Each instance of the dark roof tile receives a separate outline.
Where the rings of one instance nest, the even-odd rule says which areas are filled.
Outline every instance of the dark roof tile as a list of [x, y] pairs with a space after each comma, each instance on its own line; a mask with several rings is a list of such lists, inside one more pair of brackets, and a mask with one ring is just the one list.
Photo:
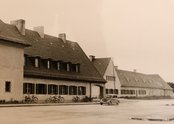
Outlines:
[[64, 76], [61, 74], [57, 72], [52, 72], [48, 71], [43, 73], [41, 70], [32, 70], [28, 69], [28, 68], [24, 70], [25, 75], [40, 75], [49, 76], [53, 76], [56, 78], [61, 78], [63, 77], [81, 80], [84, 80], [93, 82], [100, 82], [104, 83], [105, 81], [93, 65], [84, 52], [78, 44], [78, 43], [70, 41], [67, 40], [65, 44], [60, 38], [52, 36], [45, 34], [43, 39], [42, 39], [36, 31], [29, 30], [27, 29], [25, 30], [25, 34], [24, 36], [20, 34], [15, 26], [8, 24], [4, 23], [0, 20], [0, 36], [2, 36], [11, 40], [14, 42], [25, 44], [29, 44], [32, 46], [24, 48], [24, 53], [30, 56], [38, 56], [44, 58], [49, 58], [53, 60], [60, 60], [66, 62], [79, 63], [80, 65], [80, 73], [74, 73], [73, 75], [70, 73], [63, 74]]

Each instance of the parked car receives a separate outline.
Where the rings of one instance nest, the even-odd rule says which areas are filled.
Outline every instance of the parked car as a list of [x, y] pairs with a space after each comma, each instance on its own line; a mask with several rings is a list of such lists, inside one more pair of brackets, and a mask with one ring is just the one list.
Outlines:
[[110, 105], [119, 105], [120, 101], [118, 99], [116, 95], [109, 95], [106, 97], [101, 99], [100, 102], [101, 105], [105, 104]]

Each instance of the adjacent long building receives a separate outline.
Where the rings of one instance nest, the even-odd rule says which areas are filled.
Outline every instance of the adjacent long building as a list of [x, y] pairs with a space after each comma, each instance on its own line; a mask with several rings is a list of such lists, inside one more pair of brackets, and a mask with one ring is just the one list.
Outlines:
[[92, 61], [94, 65], [106, 81], [107, 81], [105, 85], [105, 95], [117, 95], [120, 97], [143, 97], [162, 96], [173, 96], [173, 91], [171, 87], [157, 74], [147, 74], [139, 73], [134, 70], [135, 71], [129, 71], [117, 69], [119, 68], [113, 65], [115, 64], [111, 58], [95, 58], [95, 56], [92, 56], [91, 62]]
[[121, 70], [116, 68], [116, 71], [118, 75], [120, 83], [121, 83], [121, 96], [126, 97], [139, 97], [156, 96], [171, 96], [173, 95], [173, 91], [171, 87], [157, 74], [147, 74], [139, 73], [135, 71], [131, 71]]

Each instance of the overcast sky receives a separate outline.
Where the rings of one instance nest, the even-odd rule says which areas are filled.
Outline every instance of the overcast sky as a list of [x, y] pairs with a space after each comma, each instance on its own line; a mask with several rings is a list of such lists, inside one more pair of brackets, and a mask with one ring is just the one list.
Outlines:
[[45, 28], [45, 33], [56, 36], [60, 33], [65, 32], [67, 35], [67, 39], [78, 42], [87, 54], [87, 55], [91, 54], [97, 57], [113, 57], [114, 59], [115, 65], [118, 65], [120, 69], [125, 69], [130, 70], [137, 69], [138, 72], [149, 73], [155, 73], [159, 74], [167, 81], [174, 81], [174, 0], [0, 0], [1, 4], [0, 11], [0, 19], [8, 24], [12, 20], [22, 18], [26, 20], [26, 27], [31, 29], [35, 26], [43, 25]]

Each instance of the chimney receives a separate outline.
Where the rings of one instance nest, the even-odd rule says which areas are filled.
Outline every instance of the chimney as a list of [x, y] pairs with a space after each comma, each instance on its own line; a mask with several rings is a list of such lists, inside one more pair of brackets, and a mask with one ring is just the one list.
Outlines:
[[34, 27], [33, 30], [37, 32], [41, 38], [44, 38], [44, 27], [42, 26], [36, 26], [38, 27]]
[[93, 55], [89, 55], [89, 58], [92, 63], [95, 59], [95, 56]]
[[136, 73], [138, 71], [135, 69], [132, 71]]
[[59, 38], [63, 40], [64, 43], [66, 43], [66, 34], [65, 33], [61, 33], [60, 35], [59, 33]]
[[25, 35], [25, 20], [21, 19], [17, 20], [10, 21], [11, 24], [16, 26], [16, 27], [20, 33], [21, 35]]

